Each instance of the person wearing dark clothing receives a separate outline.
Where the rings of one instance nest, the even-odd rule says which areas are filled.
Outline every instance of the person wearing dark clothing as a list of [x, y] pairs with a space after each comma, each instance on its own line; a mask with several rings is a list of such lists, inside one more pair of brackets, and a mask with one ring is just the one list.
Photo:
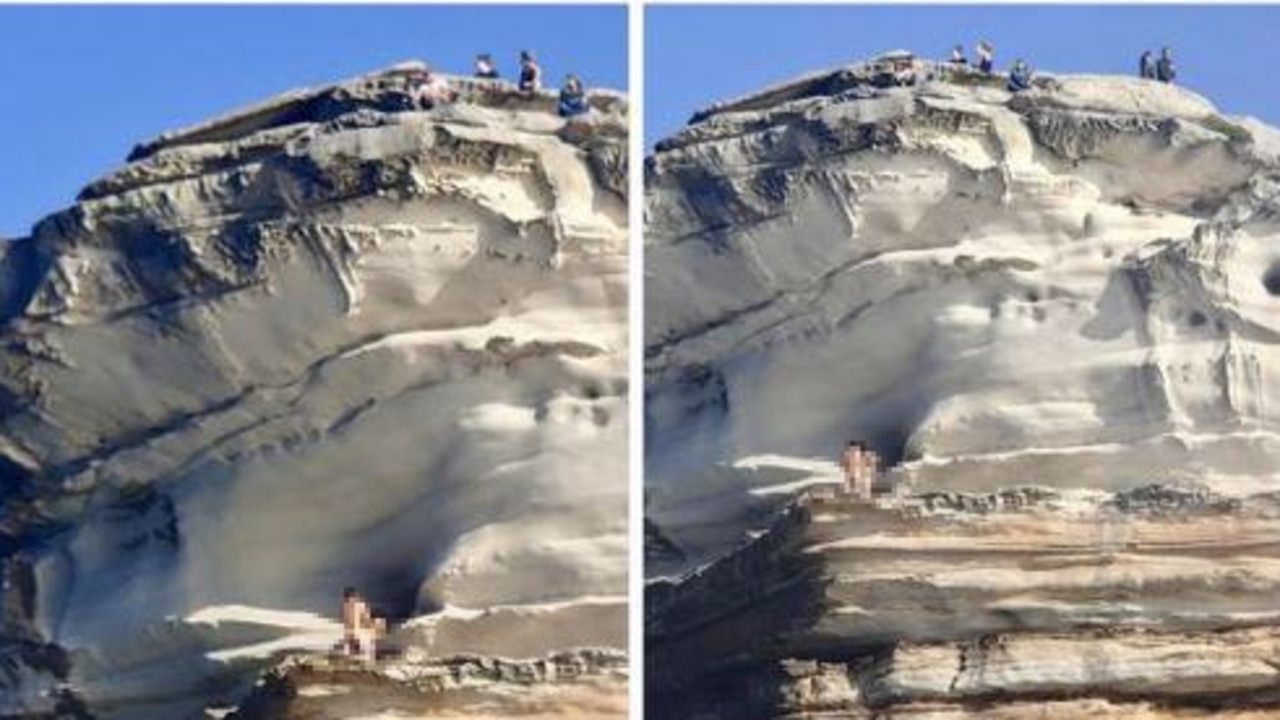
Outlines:
[[1141, 56], [1140, 61], [1140, 77], [1144, 79], [1156, 79], [1156, 63], [1152, 52], [1146, 49]]
[[491, 55], [487, 54], [481, 54], [476, 57], [475, 68], [475, 76], [479, 78], [488, 79], [498, 79], [500, 76]]
[[534, 94], [540, 89], [541, 81], [541, 70], [533, 56], [529, 51], [521, 51], [520, 56], [520, 73], [518, 86], [520, 91], [529, 94]]
[[994, 46], [984, 40], [977, 45], [978, 67], [984, 73], [988, 75], [993, 74], [994, 68]]
[[963, 46], [961, 45], [956, 45], [951, 54], [950, 63], [956, 65], [967, 65], [967, 59], [964, 53]]
[[1023, 60], [1019, 59], [1015, 63], [1009, 74], [1007, 89], [1011, 92], [1019, 92], [1031, 89], [1032, 85], [1032, 72], [1028, 64]]
[[1172, 83], [1176, 76], [1176, 69], [1168, 47], [1164, 47], [1160, 57], [1156, 64], [1156, 79], [1165, 83]]
[[562, 117], [568, 118], [583, 114], [588, 111], [585, 94], [581, 81], [576, 75], [571, 74], [566, 77], [565, 82], [560, 91], [558, 106], [558, 114]]

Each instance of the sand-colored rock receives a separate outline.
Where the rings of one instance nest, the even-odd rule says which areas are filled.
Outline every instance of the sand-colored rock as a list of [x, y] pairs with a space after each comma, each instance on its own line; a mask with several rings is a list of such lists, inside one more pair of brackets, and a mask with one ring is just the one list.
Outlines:
[[[180, 720], [199, 716], [210, 699], [228, 702], [280, 652], [328, 647], [343, 585], [358, 586], [381, 614], [422, 627], [445, 615], [450, 632], [415, 634], [431, 653], [484, 652], [533, 657], [579, 645], [626, 648], [626, 100], [615, 92], [592, 92], [592, 112], [570, 124], [554, 115], [552, 93], [526, 99], [507, 84], [456, 78], [460, 102], [423, 111], [410, 104], [411, 64], [321, 88], [297, 91], [140, 145], [125, 166], [85, 187], [77, 204], [40, 222], [31, 237], [0, 249], [0, 511], [0, 547], [7, 575], [0, 666], [0, 714], [48, 712], [61, 692], [100, 718]], [[579, 608], [589, 624], [575, 635], [559, 633]]]
[[449, 718], [459, 720], [497, 720], [501, 718], [520, 718], [529, 720], [626, 719], [626, 657], [620, 653], [595, 652], [567, 653], [521, 661], [469, 656], [430, 659], [406, 658], [385, 662], [375, 669], [340, 659], [313, 657], [287, 659], [267, 673], [242, 706], [228, 716], [228, 720], [352, 720]]
[[[708, 108], [649, 158], [646, 193], [646, 501], [652, 553], [647, 613], [649, 706], [659, 718], [1039, 717], [1263, 717], [1280, 712], [1277, 630], [1280, 591], [1280, 438], [1275, 410], [1280, 352], [1280, 170], [1274, 133], [1255, 122], [1221, 117], [1209, 101], [1183, 88], [1124, 77], [1044, 76], [1034, 91], [1013, 95], [985, 79], [949, 71], [910, 87], [872, 87], [866, 68], [855, 66], [812, 75]], [[899, 494], [868, 505], [837, 497], [839, 452], [849, 439], [861, 439], [889, 460]]]

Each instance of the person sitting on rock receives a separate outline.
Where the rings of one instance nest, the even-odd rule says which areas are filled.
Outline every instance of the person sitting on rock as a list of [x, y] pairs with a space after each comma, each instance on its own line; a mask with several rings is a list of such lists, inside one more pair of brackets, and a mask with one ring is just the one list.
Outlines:
[[1167, 47], [1162, 48], [1161, 56], [1156, 64], [1156, 79], [1165, 83], [1172, 83], [1176, 76], [1176, 72], [1170, 49]]
[[347, 586], [344, 591], [341, 615], [344, 633], [342, 647], [344, 654], [351, 657], [357, 657], [367, 661], [376, 661], [376, 642], [379, 635], [385, 633], [386, 625], [383, 619], [374, 617], [369, 606], [362, 596], [353, 587]]
[[562, 117], [568, 118], [583, 114], [588, 111], [584, 89], [580, 80], [575, 74], [568, 74], [560, 91], [558, 106], [558, 114]]
[[529, 95], [536, 94], [541, 85], [541, 70], [531, 52], [526, 50], [520, 52], [520, 72], [518, 86], [520, 91]]
[[1150, 50], [1145, 50], [1140, 57], [1140, 78], [1153, 80], [1157, 78], [1156, 63], [1153, 54]]
[[977, 44], [976, 50], [978, 61], [978, 67], [980, 71], [988, 75], [993, 74], [994, 68], [994, 46], [987, 41], [983, 40]]
[[490, 54], [478, 54], [475, 61], [475, 77], [485, 79], [498, 79], [500, 76], [495, 64]]
[[968, 63], [967, 58], [964, 53], [963, 46], [959, 44], [957, 44], [952, 51], [949, 62], [954, 65], [967, 66]]
[[457, 95], [446, 79], [428, 68], [423, 72], [416, 89], [416, 94], [419, 107], [425, 110], [429, 110], [441, 104], [455, 102]]
[[1010, 72], [1008, 80], [1007, 89], [1011, 92], [1020, 92], [1032, 89], [1032, 72], [1028, 64], [1023, 59], [1018, 59], [1014, 64]]
[[898, 86], [915, 86], [917, 79], [915, 68], [913, 63], [906, 62], [900, 64], [895, 68], [893, 77], [894, 83]]

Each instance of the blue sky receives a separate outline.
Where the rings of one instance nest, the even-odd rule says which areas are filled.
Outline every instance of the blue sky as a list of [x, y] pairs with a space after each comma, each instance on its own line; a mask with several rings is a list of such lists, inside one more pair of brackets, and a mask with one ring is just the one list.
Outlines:
[[24, 236], [36, 220], [71, 203], [82, 186], [122, 163], [134, 143], [296, 87], [314, 86], [376, 70], [402, 60], [419, 58], [447, 72], [470, 72], [475, 53], [490, 51], [510, 78], [520, 48], [535, 50], [551, 83], [576, 70], [589, 84], [626, 89], [626, 6], [93, 6], [0, 6], [0, 237]]
[[647, 147], [681, 128], [694, 109], [809, 71], [842, 64], [892, 49], [908, 49], [930, 57], [944, 57], [958, 41], [970, 51], [974, 43], [985, 36], [997, 46], [997, 65], [1003, 67], [1017, 57], [1025, 57], [1034, 67], [1057, 72], [1133, 73], [1142, 49], [1170, 45], [1178, 62], [1180, 82], [1208, 97], [1223, 113], [1252, 115], [1280, 127], [1280, 84], [1274, 77], [1280, 61], [1280, 6], [897, 6], [659, 6], [646, 9], [646, 55], [645, 131]]

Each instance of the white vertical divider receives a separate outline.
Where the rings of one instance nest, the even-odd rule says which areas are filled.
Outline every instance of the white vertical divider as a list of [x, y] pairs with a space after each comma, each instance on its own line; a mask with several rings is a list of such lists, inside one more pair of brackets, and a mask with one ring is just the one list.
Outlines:
[[644, 223], [644, 136], [643, 129], [645, 89], [644, 82], [644, 0], [628, 0], [628, 85], [630, 130], [629, 139], [629, 257], [628, 367], [629, 385], [629, 560], [629, 707], [631, 720], [643, 720], [644, 679], [643, 564], [644, 395], [643, 267]]

